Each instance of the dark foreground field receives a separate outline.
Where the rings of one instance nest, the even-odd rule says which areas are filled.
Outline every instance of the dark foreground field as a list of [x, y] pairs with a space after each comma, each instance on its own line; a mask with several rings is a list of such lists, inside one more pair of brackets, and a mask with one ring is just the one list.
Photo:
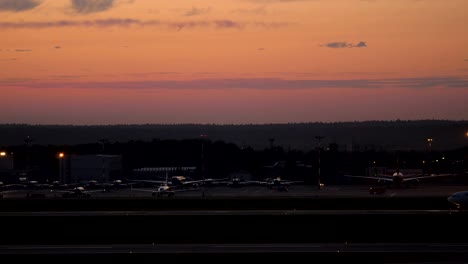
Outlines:
[[[163, 262], [172, 261], [183, 261], [217, 263], [228, 261], [253, 261], [257, 258], [277, 263], [286, 261], [303, 262], [300, 258], [331, 262], [358, 261], [358, 263], [417, 263], [423, 261], [427, 263], [462, 263], [457, 261], [467, 260], [468, 244], [468, 215], [451, 210], [445, 198], [439, 197], [398, 198], [394, 197], [373, 197], [369, 198], [320, 198], [196, 199], [77, 199], [0, 200], [2, 232], [0, 239], [0, 256], [20, 258], [31, 257], [60, 261], [100, 259], [149, 261], [156, 259]], [[220, 252], [209, 252], [197, 249], [211, 245]], [[165, 251], [160, 248], [167, 246], [176, 248], [171, 251]], [[302, 244], [310, 249], [299, 250]], [[149, 244], [154, 250], [144, 250]]]
[[447, 200], [447, 196], [422, 196], [412, 197], [390, 196], [326, 197], [270, 197], [266, 196], [252, 197], [231, 197], [195, 198], [191, 197], [185, 198], [100, 198], [69, 199], [57, 198], [35, 199], [0, 199], [0, 212], [60, 211], [94, 211], [98, 210], [115, 211], [194, 210], [353, 210], [357, 209], [382, 210], [446, 210], [453, 207]]

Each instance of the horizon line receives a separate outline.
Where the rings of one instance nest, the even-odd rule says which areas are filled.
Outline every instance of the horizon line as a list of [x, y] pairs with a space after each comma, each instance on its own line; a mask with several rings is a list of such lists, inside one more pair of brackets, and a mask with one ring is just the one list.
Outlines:
[[42, 123], [0, 123], [0, 126], [5, 126], [9, 125], [18, 126], [173, 126], [188, 125], [211, 126], [250, 126], [273, 125], [310, 124], [326, 124], [349, 123], [359, 123], [382, 122], [421, 122], [425, 121], [440, 122], [468, 122], [468, 119], [401, 119], [389, 119], [387, 120], [365, 120], [343, 121], [318, 121], [296, 122], [282, 122], [248, 123], [182, 123], [125, 123], [103, 124], [64, 124]]

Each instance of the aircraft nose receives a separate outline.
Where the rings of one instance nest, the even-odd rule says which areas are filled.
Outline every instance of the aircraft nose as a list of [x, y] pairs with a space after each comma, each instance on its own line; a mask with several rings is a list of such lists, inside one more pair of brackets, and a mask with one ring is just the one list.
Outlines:
[[455, 198], [452, 194], [452, 196], [449, 196], [447, 200], [452, 203], [457, 203], [457, 201], [456, 196]]

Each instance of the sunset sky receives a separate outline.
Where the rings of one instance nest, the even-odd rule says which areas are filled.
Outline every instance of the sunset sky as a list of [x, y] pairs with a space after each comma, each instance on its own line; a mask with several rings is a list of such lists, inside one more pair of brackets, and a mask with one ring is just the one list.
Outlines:
[[358, 121], [364, 120], [427, 119], [468, 120], [468, 0], [203, 0], [195, 1], [173, 0], [0, 0], [0, 123], [63, 124], [210, 123], [223, 124]]

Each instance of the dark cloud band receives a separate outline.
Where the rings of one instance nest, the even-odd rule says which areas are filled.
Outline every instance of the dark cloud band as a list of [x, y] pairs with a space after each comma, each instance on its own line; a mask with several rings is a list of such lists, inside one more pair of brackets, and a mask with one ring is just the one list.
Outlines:
[[202, 28], [206, 27], [225, 28], [238, 28], [238, 29], [251, 26], [253, 27], [266, 28], [273, 28], [284, 27], [288, 25], [288, 23], [276, 22], [251, 22], [253, 23], [237, 22], [229, 19], [219, 20], [208, 20], [186, 21], [171, 21], [149, 20], [130, 19], [112, 18], [107, 19], [91, 20], [83, 20], [79, 21], [75, 20], [64, 20], [44, 22], [40, 21], [24, 22], [0, 22], [0, 29], [37, 29], [69, 27], [120, 27], [139, 26], [143, 27], [147, 26], [156, 27], [165, 27], [179, 30], [187, 28]]
[[34, 0], [0, 0], [0, 11], [19, 12], [26, 11], [34, 8], [41, 4], [42, 1]]
[[75, 12], [85, 14], [89, 13], [93, 13], [105, 11], [113, 7], [114, 3], [114, 0], [71, 0], [72, 7]]
[[313, 80], [309, 79], [301, 80], [291, 80], [275, 78], [229, 78], [207, 79], [185, 81], [171, 80], [138, 81], [122, 82], [64, 82], [13, 82], [3, 83], [7, 85], [37, 88], [78, 88], [89, 89], [96, 88], [119, 89], [259, 89], [263, 90], [280, 89], [306, 89], [329, 88], [362, 88], [366, 89], [393, 88], [421, 89], [438, 87], [451, 88], [468, 88], [468, 79], [455, 77], [429, 77], [427, 78], [411, 78], [389, 79], [329, 80]]
[[332, 48], [337, 48], [335, 49], [342, 48], [363, 48], [367, 47], [367, 46], [366, 42], [362, 41], [361, 41], [356, 44], [345, 42], [331, 42], [320, 45], [323, 47]]

